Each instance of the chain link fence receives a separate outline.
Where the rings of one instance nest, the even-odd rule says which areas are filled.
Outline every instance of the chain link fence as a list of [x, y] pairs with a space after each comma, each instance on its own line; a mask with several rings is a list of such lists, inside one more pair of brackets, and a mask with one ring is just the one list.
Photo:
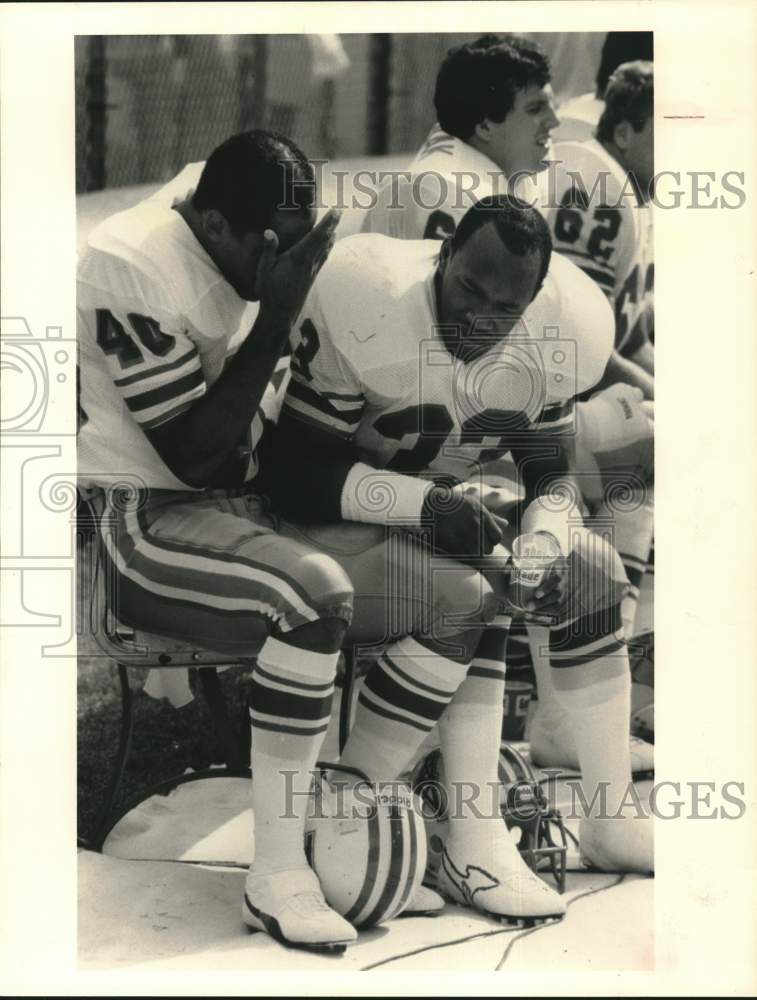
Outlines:
[[205, 159], [215, 146], [233, 133], [254, 127], [273, 128], [293, 138], [311, 158], [340, 158], [408, 152], [419, 146], [434, 121], [433, 92], [438, 66], [449, 47], [477, 38], [477, 34], [414, 34], [333, 35], [259, 35], [78, 36], [75, 43], [77, 192], [167, 180], [188, 162]]

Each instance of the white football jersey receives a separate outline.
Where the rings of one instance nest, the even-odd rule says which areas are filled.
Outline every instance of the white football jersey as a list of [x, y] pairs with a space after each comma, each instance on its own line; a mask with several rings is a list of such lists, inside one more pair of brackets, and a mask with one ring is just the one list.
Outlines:
[[[366, 214], [362, 229], [363, 233], [377, 233], [402, 239], [443, 239], [453, 233], [460, 220], [471, 205], [487, 196], [507, 192], [507, 180], [499, 167], [489, 158], [467, 143], [447, 133], [437, 125], [432, 129], [423, 145], [409, 167], [386, 180], [377, 193], [377, 202]], [[522, 178], [515, 192], [533, 205], [538, 201], [538, 190], [532, 178]]]
[[449, 354], [438, 334], [434, 282], [439, 246], [435, 241], [398, 241], [376, 234], [361, 234], [339, 241], [320, 272], [293, 335], [292, 375], [283, 411], [356, 443], [363, 461], [407, 473], [450, 474], [464, 481], [483, 463], [506, 453], [514, 437], [536, 428], [567, 434], [573, 430], [572, 398], [598, 382], [612, 349], [612, 312], [600, 290], [571, 263], [555, 254], [544, 286], [513, 332], [477, 360], [466, 364]]
[[555, 165], [550, 172], [550, 207], [547, 214], [555, 249], [570, 259], [602, 288], [614, 308], [616, 320], [616, 349], [630, 357], [653, 330], [654, 259], [651, 207], [638, 201], [626, 172], [598, 141], [593, 139], [583, 143], [563, 143], [555, 147]]
[[[173, 206], [186, 197], [195, 186], [202, 164], [192, 164], [160, 191], [134, 207], [108, 218], [91, 233], [77, 271], [77, 323], [80, 391], [79, 480], [82, 486], [107, 485], [124, 473], [137, 477], [149, 488], [188, 489], [165, 464], [143, 433], [182, 413], [195, 402], [220, 375], [227, 360], [251, 329], [259, 306], [242, 300], [222, 275]], [[255, 471], [254, 449], [264, 427], [260, 410], [250, 427], [248, 479]]]

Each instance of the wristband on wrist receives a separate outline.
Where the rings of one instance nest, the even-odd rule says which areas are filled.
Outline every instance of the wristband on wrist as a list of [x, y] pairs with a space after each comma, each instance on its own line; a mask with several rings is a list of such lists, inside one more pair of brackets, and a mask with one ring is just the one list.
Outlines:
[[644, 407], [641, 391], [625, 384], [616, 384], [599, 393], [591, 399], [576, 406], [578, 434], [581, 444], [594, 453], [612, 451], [625, 445], [652, 438], [653, 428], [649, 406]]
[[435, 485], [431, 482], [387, 470], [379, 470], [359, 461], [352, 466], [343, 485], [340, 502], [343, 519], [366, 523], [383, 524], [399, 523], [419, 527], [426, 493]]

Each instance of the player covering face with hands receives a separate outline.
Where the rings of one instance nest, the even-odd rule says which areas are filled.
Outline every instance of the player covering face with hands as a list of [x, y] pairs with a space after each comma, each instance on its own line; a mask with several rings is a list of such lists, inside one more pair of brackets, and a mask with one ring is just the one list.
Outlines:
[[[210, 154], [198, 182], [185, 171], [151, 198], [103, 222], [90, 236], [78, 270], [77, 304], [82, 421], [79, 437], [79, 482], [99, 507], [106, 576], [116, 584], [109, 600], [118, 619], [138, 629], [170, 636], [236, 657], [255, 658], [251, 687], [251, 715], [255, 859], [246, 882], [242, 914], [249, 925], [297, 945], [342, 947], [357, 937], [353, 927], [328, 907], [304, 853], [304, 826], [311, 775], [329, 721], [338, 655], [352, 611], [352, 586], [339, 564], [295, 540], [282, 538], [257, 491], [258, 448], [271, 400], [270, 381], [302, 305], [332, 246], [338, 215], [331, 213], [315, 226], [313, 171], [300, 149], [282, 136], [258, 130], [233, 137]], [[290, 797], [285, 798], [284, 770], [290, 773]], [[113, 486], [127, 481], [129, 498]]]
[[[451, 819], [438, 886], [448, 897], [496, 916], [542, 918], [563, 913], [562, 900], [526, 868], [499, 815], [466, 800], [463, 789], [496, 787], [504, 685], [504, 644], [512, 612], [510, 545], [521, 535], [549, 537], [559, 556], [534, 597], [535, 609], [552, 616], [548, 643], [556, 693], [572, 720], [588, 800], [605, 789], [580, 827], [584, 859], [607, 870], [651, 870], [651, 829], [621, 809], [631, 774], [627, 735], [629, 684], [619, 605], [627, 584], [618, 556], [604, 540], [586, 530], [570, 484], [573, 399], [599, 380], [612, 347], [612, 314], [600, 291], [574, 265], [552, 255], [548, 228], [537, 211], [505, 195], [482, 200], [467, 213], [447, 243], [399, 241], [368, 233], [341, 241], [322, 270], [297, 325], [293, 346], [293, 374], [276, 434], [276, 450], [288, 459], [273, 466], [270, 489], [287, 516], [309, 524], [301, 536], [329, 551], [348, 570], [356, 591], [352, 639], [389, 642], [385, 652], [366, 677], [342, 761], [378, 780], [393, 780], [408, 766], [427, 733], [439, 722]], [[487, 464], [510, 451], [526, 486], [526, 501], [516, 505], [486, 479]], [[404, 639], [386, 625], [399, 620], [413, 623]], [[424, 621], [414, 609], [426, 601], [436, 610]], [[383, 613], [370, 630], [369, 616]]]

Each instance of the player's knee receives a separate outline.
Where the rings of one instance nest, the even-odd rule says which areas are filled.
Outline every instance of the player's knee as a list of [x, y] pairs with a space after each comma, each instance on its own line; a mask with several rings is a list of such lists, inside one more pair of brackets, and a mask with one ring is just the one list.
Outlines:
[[346, 571], [331, 557], [323, 553], [313, 551], [303, 555], [298, 564], [298, 581], [304, 589], [309, 604], [318, 614], [321, 621], [336, 619], [343, 621], [345, 625], [349, 624], [354, 596], [352, 583]]
[[460, 567], [454, 566], [436, 574], [435, 601], [442, 612], [446, 623], [458, 625], [460, 632], [490, 624], [497, 612], [500, 602], [488, 580], [479, 572], [469, 567]]
[[604, 538], [600, 538], [598, 544], [595, 544], [595, 554], [596, 566], [603, 577], [608, 581], [623, 585], [627, 584], [627, 578], [621, 557], [614, 545]]
[[590, 606], [596, 609], [613, 606], [619, 602], [627, 591], [629, 584], [622, 560], [616, 549], [607, 538], [589, 530], [578, 532], [576, 547], [581, 557], [579, 564], [582, 579], [575, 582], [581, 594], [590, 599]]

